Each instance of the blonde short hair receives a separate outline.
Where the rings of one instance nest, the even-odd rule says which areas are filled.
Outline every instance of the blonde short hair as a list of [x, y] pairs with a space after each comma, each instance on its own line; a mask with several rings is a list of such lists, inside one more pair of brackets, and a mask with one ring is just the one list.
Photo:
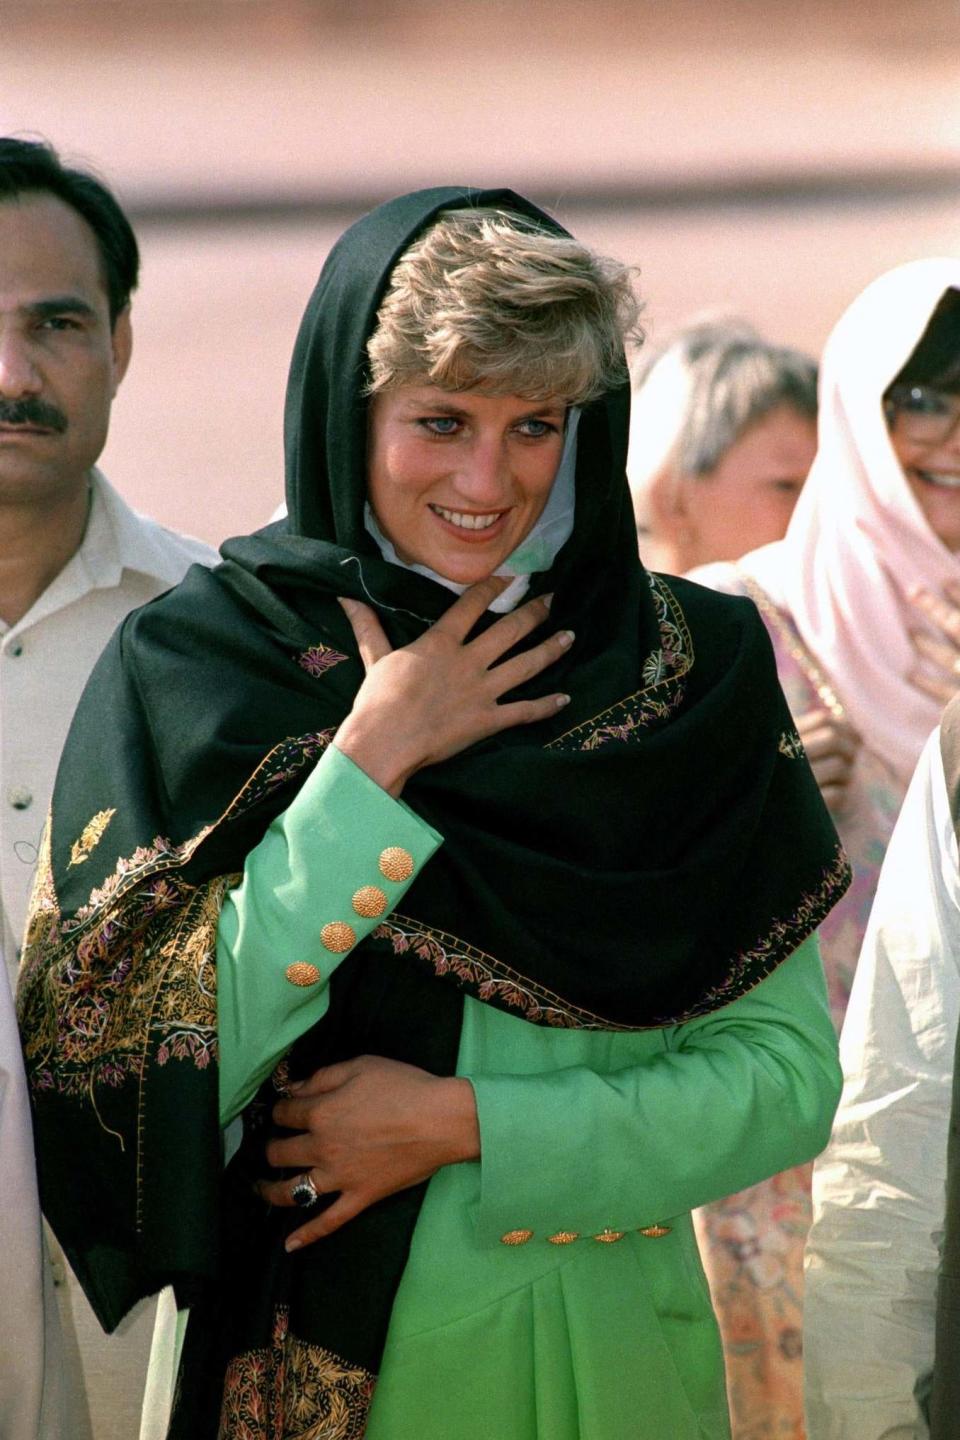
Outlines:
[[571, 404], [583, 404], [626, 380], [624, 341], [640, 341], [639, 308], [629, 267], [597, 255], [571, 237], [547, 231], [519, 214], [485, 208], [449, 210], [400, 257], [391, 275], [367, 348], [370, 394], [417, 382], [451, 390], [474, 389], [539, 399], [561, 395]]

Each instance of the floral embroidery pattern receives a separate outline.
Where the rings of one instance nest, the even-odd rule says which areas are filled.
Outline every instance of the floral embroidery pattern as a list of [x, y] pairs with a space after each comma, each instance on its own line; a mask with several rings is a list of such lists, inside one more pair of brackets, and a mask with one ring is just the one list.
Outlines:
[[644, 659], [641, 670], [644, 687], [549, 743], [548, 748], [567, 750], [594, 750], [610, 742], [627, 742], [652, 725], [667, 720], [683, 700], [685, 689], [683, 681], [694, 662], [692, 638], [681, 608], [662, 576], [649, 574], [648, 578], [656, 610], [661, 644]]
[[310, 675], [317, 678], [336, 665], [348, 659], [347, 655], [321, 643], [307, 648], [297, 656], [297, 664]]
[[394, 912], [372, 932], [372, 938], [390, 941], [395, 955], [412, 954], [429, 963], [437, 976], [454, 975], [479, 999], [487, 1002], [494, 1000], [506, 1007], [520, 1011], [528, 1021], [560, 1028], [623, 1029], [587, 1011], [571, 1005], [560, 997], [524, 977], [507, 965], [464, 941], [443, 931], [430, 929], [414, 919]]
[[217, 1440], [363, 1440], [376, 1377], [362, 1367], [353, 1366], [325, 1348], [303, 1342], [290, 1333], [287, 1306], [276, 1309], [271, 1344], [236, 1356], [227, 1367]]
[[778, 744], [779, 753], [790, 759], [800, 759], [805, 757], [805, 750], [801, 738], [795, 728], [781, 733]]
[[237, 819], [325, 750], [331, 730], [290, 738], [272, 749], [218, 820], [179, 845], [161, 836], [117, 861], [114, 870], [72, 917], [62, 919], [52, 876], [49, 822], [42, 847], [28, 920], [20, 1000], [20, 1016], [30, 1036], [26, 1052], [34, 1087], [93, 1097], [96, 1086], [116, 1089], [129, 1080], [140, 1080], [149, 1061], [162, 1066], [178, 1059], [203, 1069], [217, 1060], [215, 958], [216, 929], [224, 894], [240, 877], [223, 875], [198, 886], [188, 883], [179, 871], [213, 829]]
[[107, 828], [116, 811], [115, 809], [102, 810], [95, 814], [85, 827], [78, 841], [74, 842], [71, 851], [70, 867], [86, 862]]
[[710, 988], [697, 1003], [683, 1013], [655, 1017], [642, 1026], [617, 1025], [570, 1002], [526, 978], [500, 960], [443, 931], [431, 929], [415, 919], [394, 912], [373, 931], [373, 938], [389, 941], [396, 955], [411, 954], [428, 963], [436, 976], [452, 975], [480, 1000], [520, 1012], [529, 1022], [560, 1028], [622, 1030], [657, 1028], [683, 1023], [714, 1010], [745, 993], [767, 975], [815, 930], [849, 884], [850, 868], [843, 850], [838, 846], [833, 860], [823, 873], [815, 890], [802, 896], [797, 909], [789, 917], [772, 920], [767, 935], [754, 946], [733, 956], [723, 982]]

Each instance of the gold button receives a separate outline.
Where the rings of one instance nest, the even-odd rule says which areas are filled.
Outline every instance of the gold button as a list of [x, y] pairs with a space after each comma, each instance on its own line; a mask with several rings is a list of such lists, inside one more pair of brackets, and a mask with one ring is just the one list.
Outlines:
[[648, 1238], [660, 1238], [671, 1233], [672, 1227], [660, 1224], [640, 1228], [639, 1233]]
[[624, 1238], [625, 1232], [616, 1231], [611, 1229], [605, 1229], [593, 1237], [596, 1241], [609, 1244], [617, 1242]]
[[357, 942], [357, 935], [351, 926], [345, 922], [335, 921], [327, 924], [322, 928], [320, 937], [323, 945], [326, 949], [334, 953], [342, 953], [351, 949]]
[[352, 905], [356, 914], [364, 918], [375, 918], [383, 914], [389, 902], [384, 891], [377, 886], [368, 885], [362, 887], [355, 892], [352, 898]]
[[394, 846], [385, 848], [380, 855], [378, 864], [380, 871], [388, 880], [399, 883], [405, 881], [411, 877], [414, 871], [414, 863], [412, 855], [406, 850], [400, 847]]
[[292, 984], [303, 987], [308, 987], [317, 983], [321, 977], [321, 972], [316, 966], [308, 962], [298, 961], [287, 965], [285, 973], [287, 978]]
[[533, 1231], [528, 1229], [518, 1229], [507, 1232], [501, 1238], [501, 1243], [510, 1246], [517, 1246], [525, 1244], [533, 1237]]
[[548, 1237], [549, 1243], [556, 1245], [568, 1245], [580, 1239], [579, 1232], [560, 1231]]

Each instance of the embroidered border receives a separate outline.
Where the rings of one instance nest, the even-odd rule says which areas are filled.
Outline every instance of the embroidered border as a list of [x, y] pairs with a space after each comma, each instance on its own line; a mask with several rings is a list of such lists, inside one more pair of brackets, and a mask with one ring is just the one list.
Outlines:
[[217, 1440], [363, 1440], [377, 1377], [365, 1369], [351, 1364], [323, 1346], [308, 1344], [290, 1333], [288, 1307], [280, 1306], [275, 1310], [273, 1332], [269, 1346], [253, 1349], [233, 1358], [227, 1367]]
[[627, 742], [640, 730], [667, 719], [680, 705], [685, 694], [684, 678], [694, 664], [694, 649], [691, 635], [682, 609], [663, 577], [648, 573], [660, 634], [660, 645], [647, 656], [641, 668], [644, 687], [551, 741], [546, 748], [569, 750], [594, 750], [609, 742]]
[[840, 844], [813, 891], [804, 893], [791, 915], [774, 919], [765, 937], [732, 958], [726, 978], [683, 1013], [657, 1016], [640, 1025], [615, 1024], [536, 984], [493, 956], [444, 931], [433, 929], [413, 918], [394, 912], [373, 931], [373, 938], [389, 942], [396, 956], [412, 953], [429, 964], [437, 976], [453, 975], [477, 998], [520, 1013], [528, 1021], [559, 1028], [617, 1031], [649, 1030], [680, 1024], [709, 1013], [746, 993], [769, 974], [813, 932], [849, 885], [852, 871]]
[[820, 700], [835, 719], [842, 720], [846, 718], [845, 708], [836, 691], [824, 671], [780, 610], [757, 582], [738, 567], [735, 567], [736, 574], [748, 597], [754, 602], [768, 626], [774, 630]]

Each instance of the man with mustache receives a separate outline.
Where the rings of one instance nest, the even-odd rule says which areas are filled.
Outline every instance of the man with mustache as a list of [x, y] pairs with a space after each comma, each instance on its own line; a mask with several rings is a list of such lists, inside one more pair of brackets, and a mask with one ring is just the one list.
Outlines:
[[132, 343], [129, 299], [138, 279], [139, 255], [134, 232], [112, 193], [90, 174], [63, 166], [54, 150], [45, 144], [0, 137], [0, 1434], [7, 1440], [128, 1440], [136, 1434], [150, 1332], [149, 1317], [142, 1314], [123, 1337], [104, 1337], [61, 1256], [44, 1259], [27, 1095], [12, 1000], [27, 902], [58, 760], [76, 702], [103, 646], [123, 616], [179, 581], [191, 563], [214, 563], [215, 552], [133, 513], [95, 467], [106, 440], [111, 404], [129, 363]]

